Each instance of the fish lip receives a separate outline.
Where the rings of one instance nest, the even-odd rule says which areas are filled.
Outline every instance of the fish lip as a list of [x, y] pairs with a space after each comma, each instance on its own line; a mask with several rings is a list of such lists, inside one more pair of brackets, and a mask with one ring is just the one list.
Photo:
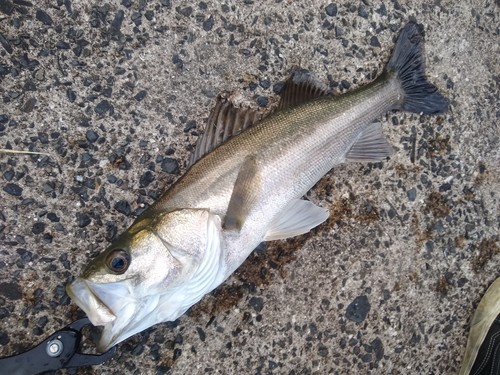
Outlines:
[[[127, 325], [132, 317], [136, 314], [136, 307], [134, 303], [124, 303], [125, 310], [116, 305], [105, 303], [108, 296], [101, 289], [103, 285], [81, 278], [77, 278], [66, 286], [67, 293], [71, 298], [87, 315], [91, 323], [95, 326], [104, 326], [100, 338], [96, 346], [97, 351], [103, 353], [130, 336], [126, 331]], [[125, 296], [130, 294], [126, 292]], [[126, 288], [121, 290], [126, 291]]]
[[116, 316], [106, 304], [101, 300], [87, 281], [81, 278], [76, 278], [75, 280], [66, 286], [66, 291], [69, 296], [87, 315], [91, 323], [95, 326], [104, 326], [113, 322], [116, 318]]

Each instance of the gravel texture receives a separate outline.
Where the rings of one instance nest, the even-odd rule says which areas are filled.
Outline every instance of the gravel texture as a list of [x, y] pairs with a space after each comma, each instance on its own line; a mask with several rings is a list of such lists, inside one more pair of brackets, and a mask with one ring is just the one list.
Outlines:
[[[0, 155], [0, 355], [8, 355], [30, 347], [82, 314], [65, 293], [64, 284], [186, 170], [186, 163], [217, 94], [222, 91], [238, 92], [252, 106], [271, 106], [291, 69], [298, 66], [314, 71], [338, 93], [361, 86], [375, 77], [387, 61], [399, 30], [411, 18], [425, 26], [428, 76], [450, 100], [450, 110], [445, 116], [433, 117], [393, 112], [381, 119], [386, 133], [397, 151], [386, 163], [344, 165], [331, 172], [308, 194], [312, 200], [331, 209], [330, 220], [306, 236], [274, 243], [255, 251], [235, 275], [176, 322], [158, 325], [122, 343], [114, 360], [98, 367], [58, 372], [73, 374], [348, 374], [456, 374], [465, 348], [469, 320], [482, 294], [499, 273], [500, 116], [499, 1], [464, 2], [446, 1], [327, 2], [321, 1], [151, 1], [1, 0], [0, 5], [0, 147], [43, 152], [52, 156]], [[97, 331], [91, 330], [84, 345], [91, 352]]]

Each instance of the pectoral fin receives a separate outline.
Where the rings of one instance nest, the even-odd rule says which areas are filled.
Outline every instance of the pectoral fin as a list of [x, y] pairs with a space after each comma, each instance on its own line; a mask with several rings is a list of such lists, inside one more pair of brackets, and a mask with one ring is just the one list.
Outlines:
[[380, 123], [373, 123], [366, 128], [346, 155], [346, 160], [355, 162], [370, 161], [380, 161], [393, 153], [393, 148], [387, 141], [383, 133], [382, 128]]
[[224, 222], [224, 229], [240, 231], [250, 210], [254, 205], [258, 195], [261, 177], [255, 156], [250, 155], [246, 157], [241, 167], [234, 185]]
[[265, 241], [283, 239], [299, 235], [306, 233], [323, 222], [328, 218], [329, 214], [327, 209], [319, 207], [308, 201], [300, 199], [296, 199], [289, 203], [284, 209], [281, 214], [276, 217], [272, 223], [264, 238]]

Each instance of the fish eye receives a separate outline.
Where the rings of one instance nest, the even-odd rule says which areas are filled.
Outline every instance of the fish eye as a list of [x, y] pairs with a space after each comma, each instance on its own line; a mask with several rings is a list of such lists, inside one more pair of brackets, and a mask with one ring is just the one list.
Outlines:
[[125, 250], [121, 249], [114, 249], [107, 255], [106, 260], [106, 265], [108, 269], [117, 274], [121, 274], [125, 272], [128, 268], [130, 264], [130, 256]]

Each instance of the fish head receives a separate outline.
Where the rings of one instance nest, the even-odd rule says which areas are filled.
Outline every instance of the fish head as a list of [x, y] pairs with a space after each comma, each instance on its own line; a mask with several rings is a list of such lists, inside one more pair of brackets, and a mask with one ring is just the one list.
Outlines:
[[173, 211], [159, 215], [154, 218], [139, 219], [122, 235], [104, 251], [91, 261], [80, 277], [75, 278], [66, 288], [69, 296], [88, 316], [93, 325], [104, 327], [97, 348], [102, 353], [129, 337], [157, 323], [176, 319], [220, 282], [221, 267], [224, 263], [221, 248], [220, 234], [221, 228], [218, 216], [211, 215], [208, 211], [190, 209]]

